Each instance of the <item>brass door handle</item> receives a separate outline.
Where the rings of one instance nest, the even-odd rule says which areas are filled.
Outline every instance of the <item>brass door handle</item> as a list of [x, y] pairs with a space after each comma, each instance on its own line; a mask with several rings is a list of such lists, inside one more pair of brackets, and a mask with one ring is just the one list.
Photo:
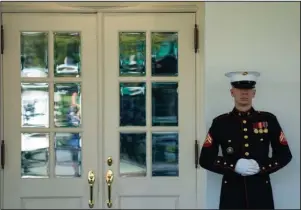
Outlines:
[[106, 181], [108, 188], [108, 194], [107, 207], [110, 208], [112, 207], [111, 193], [112, 185], [114, 177], [113, 171], [112, 170], [108, 170], [106, 174]]
[[93, 171], [91, 169], [88, 173], [88, 182], [90, 190], [90, 196], [88, 204], [90, 208], [93, 208], [94, 206], [93, 193], [93, 189], [95, 181], [95, 175]]

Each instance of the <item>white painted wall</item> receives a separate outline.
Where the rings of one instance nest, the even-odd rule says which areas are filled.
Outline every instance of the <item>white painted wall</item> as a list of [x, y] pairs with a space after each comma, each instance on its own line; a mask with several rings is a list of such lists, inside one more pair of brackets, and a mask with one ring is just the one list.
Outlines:
[[[256, 109], [273, 112], [278, 118], [287, 136], [293, 156], [292, 162], [286, 167], [271, 176], [274, 191], [275, 205], [277, 209], [300, 209], [300, 11], [299, 2], [291, 3], [277, 2], [232, 2], [222, 3], [206, 2], [205, 7], [205, 84], [206, 97], [205, 101], [206, 125], [208, 130], [213, 118], [217, 115], [230, 111], [233, 107], [233, 101], [229, 93], [230, 85], [224, 73], [228, 71], [243, 69], [260, 71], [262, 75], [257, 86], [257, 95], [254, 102]], [[221, 180], [221, 176], [208, 172], [207, 177], [207, 184], [206, 197], [207, 208], [214, 209], [218, 208]]]

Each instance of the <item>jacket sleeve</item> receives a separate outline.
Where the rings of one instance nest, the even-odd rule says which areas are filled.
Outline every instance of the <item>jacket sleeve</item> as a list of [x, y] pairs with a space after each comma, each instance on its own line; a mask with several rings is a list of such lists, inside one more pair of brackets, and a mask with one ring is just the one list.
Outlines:
[[219, 128], [218, 127], [218, 123], [215, 119], [213, 122], [209, 130], [204, 143], [202, 147], [201, 152], [199, 159], [199, 163], [201, 167], [210, 171], [220, 174], [237, 173], [234, 171], [237, 160], [229, 160], [225, 158], [222, 156], [218, 156], [220, 144], [218, 138], [218, 132], [220, 132]]
[[272, 151], [272, 157], [269, 157], [266, 161], [257, 163], [260, 165], [260, 173], [263, 174], [270, 174], [275, 172], [284, 167], [291, 161], [292, 157], [292, 156], [287, 140], [281, 127], [276, 117], [274, 115], [273, 118], [270, 122], [271, 125], [269, 125], [271, 134], [270, 135], [270, 140]]

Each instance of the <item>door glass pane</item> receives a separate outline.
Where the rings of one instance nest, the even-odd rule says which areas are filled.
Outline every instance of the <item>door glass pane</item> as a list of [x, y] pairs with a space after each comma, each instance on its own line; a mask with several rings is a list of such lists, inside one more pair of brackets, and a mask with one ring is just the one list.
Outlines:
[[145, 65], [146, 43], [146, 33], [144, 32], [120, 32], [119, 35], [119, 62], [120, 76], [141, 76], [145, 75], [145, 69], [146, 63]]
[[179, 172], [178, 167], [178, 133], [174, 132], [169, 132], [161, 133], [157, 132], [152, 134], [152, 176], [178, 176]]
[[81, 134], [79, 133], [56, 133], [55, 136], [54, 146], [55, 150], [55, 174], [56, 176], [65, 177], [80, 177], [81, 175], [81, 165], [82, 161], [81, 148], [82, 143], [81, 140]]
[[21, 178], [45, 178], [49, 177], [49, 133], [22, 133], [21, 136]]
[[177, 76], [178, 74], [178, 34], [175, 32], [152, 32], [151, 35], [151, 39], [152, 45], [151, 47], [152, 51], [152, 76]]
[[54, 123], [56, 127], [80, 127], [81, 125], [81, 87], [80, 83], [56, 83], [54, 86]]
[[120, 176], [124, 177], [129, 176], [146, 176], [146, 133], [120, 133]]
[[20, 45], [21, 51], [20, 59], [21, 61], [21, 77], [48, 77], [48, 33], [44, 32], [21, 32], [21, 47]]
[[80, 33], [76, 32], [64, 32], [62, 33], [54, 33], [54, 72], [55, 70], [54, 75], [57, 77], [79, 77], [81, 74], [81, 52], [80, 54], [81, 48], [81, 40]]
[[152, 125], [155, 126], [177, 126], [178, 124], [178, 83], [176, 82], [153, 82], [152, 85]]
[[120, 126], [145, 126], [146, 124], [146, 90], [145, 83], [141, 82], [143, 83], [120, 83]]
[[21, 124], [22, 127], [49, 127], [49, 97], [48, 88], [49, 88], [47, 83], [21, 83]]

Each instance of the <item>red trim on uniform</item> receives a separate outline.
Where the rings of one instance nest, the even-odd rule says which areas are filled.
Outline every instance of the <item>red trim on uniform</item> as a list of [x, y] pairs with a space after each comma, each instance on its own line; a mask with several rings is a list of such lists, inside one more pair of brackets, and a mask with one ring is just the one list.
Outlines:
[[288, 143], [283, 131], [281, 131], [279, 138], [280, 144], [284, 145], [285, 146], [289, 145], [288, 144]]
[[211, 133], [208, 133], [204, 143], [203, 146], [204, 147], [208, 147], [212, 146], [213, 139], [212, 138], [210, 134]]

